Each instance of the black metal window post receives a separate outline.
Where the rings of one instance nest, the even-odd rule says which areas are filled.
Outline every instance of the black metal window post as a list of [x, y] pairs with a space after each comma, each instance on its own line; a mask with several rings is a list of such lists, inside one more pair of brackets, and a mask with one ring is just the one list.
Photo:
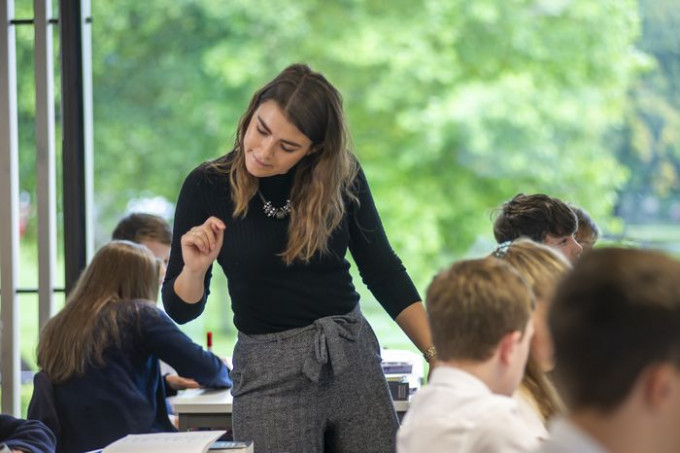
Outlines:
[[89, 0], [59, 0], [59, 16], [61, 51], [61, 88], [63, 149], [63, 186], [65, 281], [66, 293], [70, 291], [87, 263], [88, 255], [89, 220], [88, 197], [91, 192], [88, 180], [91, 176], [91, 88], [88, 93], [91, 71], [89, 45]]

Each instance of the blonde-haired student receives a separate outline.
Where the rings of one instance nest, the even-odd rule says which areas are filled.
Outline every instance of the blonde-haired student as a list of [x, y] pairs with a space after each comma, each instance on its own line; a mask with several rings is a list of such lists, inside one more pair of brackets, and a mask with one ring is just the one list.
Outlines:
[[184, 376], [192, 378], [205, 387], [226, 387], [232, 383], [222, 360], [193, 342], [156, 306], [162, 264], [146, 247], [126, 241], [113, 241], [100, 249], [83, 273], [68, 298], [65, 307], [47, 323], [41, 333], [37, 354], [38, 364], [42, 371], [36, 375], [34, 393], [28, 411], [29, 418], [44, 421], [57, 436], [57, 453], [72, 453], [99, 449], [128, 434], [175, 431], [169, 420], [165, 403], [165, 394], [159, 367], [159, 359], [168, 363]]
[[511, 264], [529, 283], [536, 297], [536, 308], [533, 315], [535, 331], [524, 376], [515, 397], [518, 401], [521, 415], [538, 438], [546, 438], [548, 434], [546, 427], [549, 419], [563, 412], [563, 403], [548, 373], [554, 368], [553, 346], [547, 323], [547, 315], [551, 299], [557, 285], [570, 269], [571, 265], [563, 255], [549, 247], [526, 238], [522, 238], [509, 243], [502, 244], [493, 252], [494, 256]]
[[440, 363], [433, 371], [429, 383], [416, 394], [398, 432], [397, 447], [398, 453], [443, 453], [526, 452], [537, 446], [538, 441], [519, 415], [516, 401], [511, 397], [521, 380], [528, 356], [533, 327], [531, 320], [534, 296], [524, 278], [511, 265], [492, 257], [458, 262], [436, 276], [428, 289], [426, 303], [434, 343], [438, 352]]

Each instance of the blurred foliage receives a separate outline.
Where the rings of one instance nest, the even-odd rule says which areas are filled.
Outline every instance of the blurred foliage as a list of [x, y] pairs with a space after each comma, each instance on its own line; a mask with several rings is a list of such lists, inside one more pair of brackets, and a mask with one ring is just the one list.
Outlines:
[[490, 239], [492, 209], [518, 192], [547, 192], [585, 206], [597, 218], [607, 221], [626, 173], [604, 141], [606, 131], [620, 122], [626, 93], [643, 58], [632, 45], [638, 34], [637, 3], [631, 0], [486, 0], [406, 1], [348, 0], [328, 2], [313, 0], [250, 1], [164, 0], [103, 2], [93, 1], [93, 61], [95, 96], [95, 179], [100, 222], [108, 232], [130, 198], [154, 193], [174, 200], [183, 179], [194, 165], [230, 150], [235, 126], [253, 91], [292, 62], [303, 61], [325, 74], [343, 93], [356, 151], [366, 170], [393, 244], [421, 285], [443, 261], [465, 252], [478, 237]]
[[[680, 202], [680, 33], [680, 6], [676, 0], [641, 0], [640, 5], [643, 33], [637, 45], [651, 59], [649, 69], [629, 90], [624, 124], [616, 135], [620, 142], [617, 153], [619, 159], [623, 164], [636, 169], [623, 190], [624, 198], [648, 196], [670, 199]], [[628, 217], [635, 216], [638, 203], [630, 202], [627, 212], [621, 212]]]
[[[667, 165], [659, 167], [671, 182], [677, 176], [668, 167], [677, 151], [677, 68], [677, 8], [670, 7], [675, 0], [642, 0], [643, 7], [660, 7], [644, 14], [645, 32], [662, 34], [667, 47], [648, 46], [645, 33], [639, 48], [653, 55], [654, 61], [635, 47], [640, 27], [637, 0], [391, 0], [277, 0], [92, 0], [96, 237], [106, 241], [117, 220], [125, 213], [129, 199], [162, 196], [173, 202], [187, 173], [201, 162], [229, 152], [238, 120], [254, 91], [292, 62], [305, 62], [326, 75], [343, 93], [354, 147], [366, 171], [390, 239], [422, 292], [438, 267], [461, 255], [488, 253], [492, 247], [491, 218], [494, 208], [519, 192], [546, 192], [585, 207], [608, 232], [620, 230], [620, 221], [612, 215], [619, 189], [632, 174], [631, 185], [642, 176], [636, 167], [652, 152], [667, 157]], [[35, 192], [33, 38], [31, 27], [17, 27], [21, 190]], [[229, 307], [215, 302], [208, 307], [210, 313], [184, 328], [200, 343], [206, 330], [229, 331]], [[369, 296], [363, 306], [385, 345], [400, 345], [408, 342]], [[35, 216], [31, 218], [22, 249], [22, 284], [28, 286], [37, 281], [34, 264]], [[663, 112], [664, 134], [651, 134], [644, 115], [636, 114], [644, 108]], [[30, 0], [16, 0], [16, 17], [33, 17]], [[213, 299], [226, 300], [226, 285], [220, 276], [213, 286]], [[650, 149], [651, 137], [664, 139], [665, 147]], [[639, 80], [639, 72], [655, 63], [658, 69]], [[21, 352], [30, 359], [34, 345], [26, 342]], [[34, 303], [26, 304], [35, 327]], [[59, 103], [59, 69], [54, 90]], [[617, 159], [612, 143], [622, 144]], [[647, 180], [657, 182], [655, 168]], [[675, 52], [676, 60], [659, 57]], [[234, 341], [224, 333], [218, 341]], [[668, 22], [668, 28], [648, 26]], [[55, 38], [55, 62], [59, 49]]]
[[[546, 192], [585, 207], [609, 232], [621, 226], [611, 214], [617, 195], [629, 172], [617, 161], [608, 131], [621, 127], [627, 100], [640, 68], [649, 67], [649, 59], [633, 46], [639, 34], [638, 3], [634, 0], [437, 0], [384, 2], [376, 0], [282, 0], [275, 2], [259, 0], [119, 0], [112, 2], [93, 0], [93, 56], [97, 238], [104, 241], [131, 199], [161, 195], [174, 202], [184, 177], [196, 165], [230, 150], [236, 125], [253, 92], [291, 62], [303, 61], [325, 74], [343, 93], [355, 149], [367, 173], [390, 239], [421, 289], [440, 265], [471, 250], [487, 252], [491, 242], [491, 218], [494, 208], [517, 193]], [[18, 30], [19, 90], [21, 150], [33, 149], [32, 37], [28, 27]], [[21, 151], [22, 187], [32, 193], [35, 182], [33, 156]], [[30, 2], [20, 1], [16, 16], [30, 16]]]

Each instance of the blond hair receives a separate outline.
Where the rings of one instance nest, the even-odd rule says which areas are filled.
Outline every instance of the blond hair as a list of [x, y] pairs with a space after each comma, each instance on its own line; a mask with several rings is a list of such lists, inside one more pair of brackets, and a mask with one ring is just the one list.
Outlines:
[[514, 331], [524, 332], [530, 318], [534, 301], [533, 293], [524, 279], [514, 268], [500, 260], [491, 257], [483, 259], [469, 260], [457, 262], [436, 276], [428, 288], [426, 300], [427, 310], [433, 338], [440, 359], [445, 360], [464, 359], [478, 361], [483, 361], [492, 356], [493, 352], [504, 335]]
[[234, 203], [234, 216], [246, 217], [249, 202], [258, 191], [259, 180], [247, 171], [245, 163], [244, 137], [255, 112], [259, 106], [268, 101], [274, 101], [292, 123], [311, 140], [313, 152], [303, 157], [297, 167], [290, 197], [292, 208], [288, 230], [288, 241], [285, 249], [280, 255], [288, 266], [297, 260], [308, 262], [317, 253], [328, 253], [328, 239], [343, 219], [348, 201], [358, 203], [354, 185], [359, 163], [348, 148], [349, 140], [343, 112], [341, 95], [320, 73], [314, 72], [306, 65], [296, 64], [288, 67], [264, 87], [254, 94], [249, 106], [239, 123], [233, 152], [211, 163], [212, 167], [221, 173], [229, 175], [231, 195]]
[[[539, 304], [549, 304], [559, 283], [571, 268], [569, 261], [563, 255], [549, 247], [526, 238], [521, 238], [507, 245], [503, 253], [494, 252], [494, 256], [501, 258], [513, 266], [525, 278], [532, 288]], [[555, 415], [563, 412], [564, 405], [552, 381], [541, 368], [531, 351], [519, 389], [526, 391], [537, 407], [544, 422]]]
[[75, 375], [82, 375], [88, 366], [100, 366], [104, 364], [104, 351], [110, 344], [120, 345], [120, 339], [127, 322], [138, 314], [140, 307], [157, 299], [161, 264], [146, 247], [127, 241], [113, 241], [100, 249], [83, 273], [67, 299], [65, 307], [45, 325], [41, 333], [37, 353], [38, 364], [46, 373], [53, 383], [60, 383]]
[[544, 301], [549, 301], [553, 294], [557, 285], [561, 279], [571, 268], [569, 261], [561, 254], [550, 247], [527, 238], [521, 238], [510, 243], [502, 255], [495, 253], [495, 257], [500, 258], [509, 263], [525, 278], [532, 288], [537, 299]]

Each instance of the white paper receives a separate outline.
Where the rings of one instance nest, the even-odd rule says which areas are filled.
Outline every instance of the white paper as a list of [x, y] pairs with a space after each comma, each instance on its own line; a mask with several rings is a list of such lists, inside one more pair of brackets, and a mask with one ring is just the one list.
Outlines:
[[111, 444], [104, 449], [102, 453], [205, 453], [213, 442], [226, 432], [224, 431], [197, 431], [193, 432], [157, 433], [129, 435]]

